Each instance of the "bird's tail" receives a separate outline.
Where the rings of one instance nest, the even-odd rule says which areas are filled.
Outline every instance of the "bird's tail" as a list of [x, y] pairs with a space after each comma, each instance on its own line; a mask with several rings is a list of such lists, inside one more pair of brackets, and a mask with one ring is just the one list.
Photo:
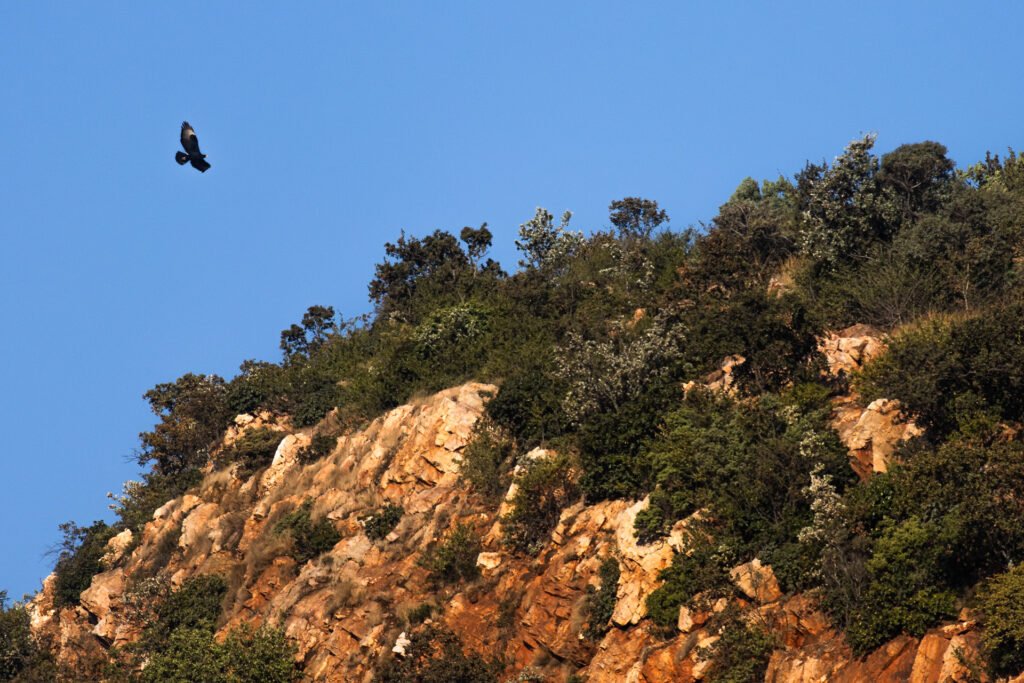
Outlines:
[[183, 165], [189, 161], [190, 157], [185, 152], [178, 151], [175, 155], [175, 160], [179, 165]]

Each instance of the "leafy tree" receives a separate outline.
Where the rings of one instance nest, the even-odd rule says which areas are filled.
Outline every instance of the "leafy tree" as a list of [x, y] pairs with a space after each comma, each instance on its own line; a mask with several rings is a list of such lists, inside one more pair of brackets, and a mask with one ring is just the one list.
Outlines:
[[159, 384], [144, 395], [152, 410], [161, 420], [152, 431], [140, 433], [142, 449], [138, 457], [140, 466], [153, 460], [155, 471], [175, 477], [190, 469], [202, 467], [208, 461], [210, 449], [223, 432], [231, 416], [227, 403], [227, 389], [223, 379], [215, 375], [196, 375], [189, 372], [172, 383]]
[[523, 252], [525, 258], [520, 261], [520, 265], [545, 271], [557, 271], [563, 267], [567, 260], [585, 243], [582, 233], [570, 231], [569, 226], [572, 214], [568, 210], [562, 215], [560, 225], [555, 226], [553, 215], [545, 209], [538, 207], [533, 218], [520, 226], [519, 235], [521, 240], [516, 240], [516, 247]]
[[984, 584], [979, 595], [979, 602], [984, 621], [984, 628], [982, 632], [982, 646], [993, 672], [1000, 676], [1014, 676], [1024, 669], [1024, 565], [1018, 563], [1007, 571], [992, 578]]
[[659, 207], [657, 201], [633, 197], [627, 197], [621, 200], [612, 201], [609, 207], [611, 223], [617, 228], [621, 237], [634, 237], [647, 240], [653, 231], [669, 219], [667, 212]]
[[617, 599], [617, 589], [621, 571], [618, 561], [613, 557], [606, 557], [602, 562], [598, 570], [598, 574], [600, 581], [600, 588], [595, 591], [589, 587], [585, 609], [587, 616], [587, 627], [584, 633], [591, 639], [599, 639], [607, 632]]
[[340, 333], [340, 327], [333, 307], [316, 305], [309, 308], [302, 318], [301, 325], [293, 324], [288, 329], [281, 332], [281, 348], [287, 358], [297, 355], [307, 356], [325, 343], [331, 335]]
[[940, 207], [954, 177], [954, 163], [946, 156], [947, 150], [945, 146], [933, 141], [927, 141], [919, 143], [904, 144], [882, 157], [877, 177], [882, 191], [890, 190], [897, 199], [904, 222], [909, 221], [924, 212], [934, 211]]
[[172, 635], [180, 630], [189, 630], [202, 632], [212, 637], [222, 610], [222, 603], [227, 592], [227, 585], [223, 577], [216, 575], [199, 575], [185, 580], [180, 587], [158, 602], [153, 610], [153, 618], [145, 625], [141, 640], [142, 650], [148, 652], [161, 652], [170, 644]]

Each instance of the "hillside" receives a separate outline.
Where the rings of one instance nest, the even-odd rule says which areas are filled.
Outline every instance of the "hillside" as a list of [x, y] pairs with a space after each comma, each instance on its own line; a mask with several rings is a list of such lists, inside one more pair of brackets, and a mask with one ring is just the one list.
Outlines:
[[743, 181], [705, 231], [672, 231], [656, 202], [631, 197], [610, 204], [611, 230], [583, 235], [541, 208], [520, 230], [521, 267], [512, 275], [486, 256], [492, 237], [486, 226], [389, 242], [369, 288], [375, 315], [344, 321], [328, 306], [314, 306], [281, 336], [282, 362], [246, 361], [233, 380], [191, 373], [145, 394], [159, 422], [140, 437], [146, 476], [114, 499], [118, 522], [65, 527], [65, 547], [43, 589], [30, 603], [3, 608], [7, 680], [640, 681], [996, 680], [1024, 672], [1024, 440], [1024, 358], [1020, 266], [1024, 250], [1024, 167], [1014, 153], [958, 170], [937, 142], [906, 145], [877, 158], [870, 137], [854, 141], [832, 164], [810, 164], [790, 179]]

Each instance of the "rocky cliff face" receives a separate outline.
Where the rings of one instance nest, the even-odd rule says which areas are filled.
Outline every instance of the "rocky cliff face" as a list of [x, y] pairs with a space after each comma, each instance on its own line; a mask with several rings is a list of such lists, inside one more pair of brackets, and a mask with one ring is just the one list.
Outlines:
[[[433, 621], [454, 630], [468, 649], [505, 658], [510, 681], [527, 667], [551, 681], [564, 681], [576, 673], [590, 683], [701, 680], [711, 664], [701, 658], [716, 637], [704, 627], [709, 615], [682, 609], [674, 632], [659, 631], [646, 616], [646, 598], [659, 584], [658, 575], [683, 548], [683, 521], [666, 540], [638, 546], [632, 523], [647, 501], [614, 501], [569, 507], [537, 556], [512, 555], [501, 543], [500, 512], [482, 503], [459, 479], [460, 456], [493, 385], [466, 384], [389, 412], [360, 431], [341, 437], [330, 456], [304, 466], [296, 456], [313, 430], [295, 431], [280, 423], [281, 441], [271, 467], [258, 476], [243, 479], [225, 471], [211, 472], [196, 491], [161, 506], [136, 540], [122, 534], [110, 542], [106, 571], [96, 576], [77, 607], [54, 611], [52, 579], [31, 605], [33, 627], [64, 663], [92, 680], [111, 647], [133, 642], [140, 634], [130, 615], [137, 585], [149, 577], [162, 577], [175, 586], [196, 575], [221, 574], [229, 583], [225, 630], [241, 623], [280, 625], [295, 643], [308, 681], [368, 681], [379, 659], [390, 655], [406, 629], [408, 611], [427, 602], [434, 605]], [[919, 638], [900, 637], [863, 660], [856, 660], [809, 595], [782, 596], [771, 570], [755, 561], [734, 569], [735, 607], [769, 627], [778, 642], [766, 678], [770, 681], [872, 680], [921, 681], [968, 680], [978, 637], [969, 617]], [[483, 540], [479, 580], [439, 590], [417, 560], [456, 523], [468, 524]], [[326, 516], [342, 536], [328, 553], [299, 565], [273, 527], [280, 518], [306, 500], [313, 500], [313, 517]], [[891, 411], [873, 407], [845, 416], [852, 427], [844, 431], [854, 463], [862, 463], [865, 438], [872, 449], [871, 469], [886, 460], [884, 449], [905, 435]], [[621, 568], [611, 627], [599, 641], [584, 636], [588, 587], [600, 587], [599, 566], [607, 556], [617, 557]], [[368, 538], [361, 520], [390, 502], [405, 511], [398, 525], [381, 541]], [[231, 440], [264, 421], [243, 417], [225, 438]]]

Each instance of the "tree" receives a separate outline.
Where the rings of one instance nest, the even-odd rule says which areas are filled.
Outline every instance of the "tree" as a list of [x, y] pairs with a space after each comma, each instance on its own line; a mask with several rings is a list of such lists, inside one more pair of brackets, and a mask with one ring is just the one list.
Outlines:
[[572, 215], [570, 211], [563, 212], [560, 225], [555, 226], [553, 215], [542, 207], [538, 207], [533, 218], [521, 225], [519, 233], [520, 239], [515, 242], [517, 248], [524, 253], [525, 258], [520, 261], [520, 266], [542, 270], [559, 270], [565, 263], [566, 259], [578, 250], [584, 243], [583, 233], [570, 231], [569, 226]]
[[878, 180], [883, 191], [889, 190], [896, 198], [903, 221], [911, 220], [922, 212], [934, 211], [941, 203], [953, 178], [954, 164], [946, 155], [946, 147], [936, 142], [926, 141], [919, 143], [902, 145], [882, 157]]
[[154, 460], [156, 470], [163, 474], [176, 475], [188, 470], [201, 467], [208, 461], [210, 448], [221, 435], [230, 419], [225, 381], [219, 376], [188, 373], [172, 383], [159, 384], [144, 394], [152, 410], [161, 420], [152, 431], [140, 433], [142, 449], [138, 456], [140, 466]]
[[627, 197], [621, 200], [612, 201], [609, 206], [611, 223], [619, 230], [620, 237], [638, 237], [646, 240], [657, 227], [669, 220], [667, 212], [659, 207], [657, 201], [635, 197]]
[[331, 335], [336, 334], [341, 330], [333, 307], [316, 305], [310, 307], [303, 316], [301, 325], [292, 324], [288, 329], [281, 332], [281, 339], [280, 348], [284, 351], [286, 359], [298, 355], [307, 356], [325, 343]]

